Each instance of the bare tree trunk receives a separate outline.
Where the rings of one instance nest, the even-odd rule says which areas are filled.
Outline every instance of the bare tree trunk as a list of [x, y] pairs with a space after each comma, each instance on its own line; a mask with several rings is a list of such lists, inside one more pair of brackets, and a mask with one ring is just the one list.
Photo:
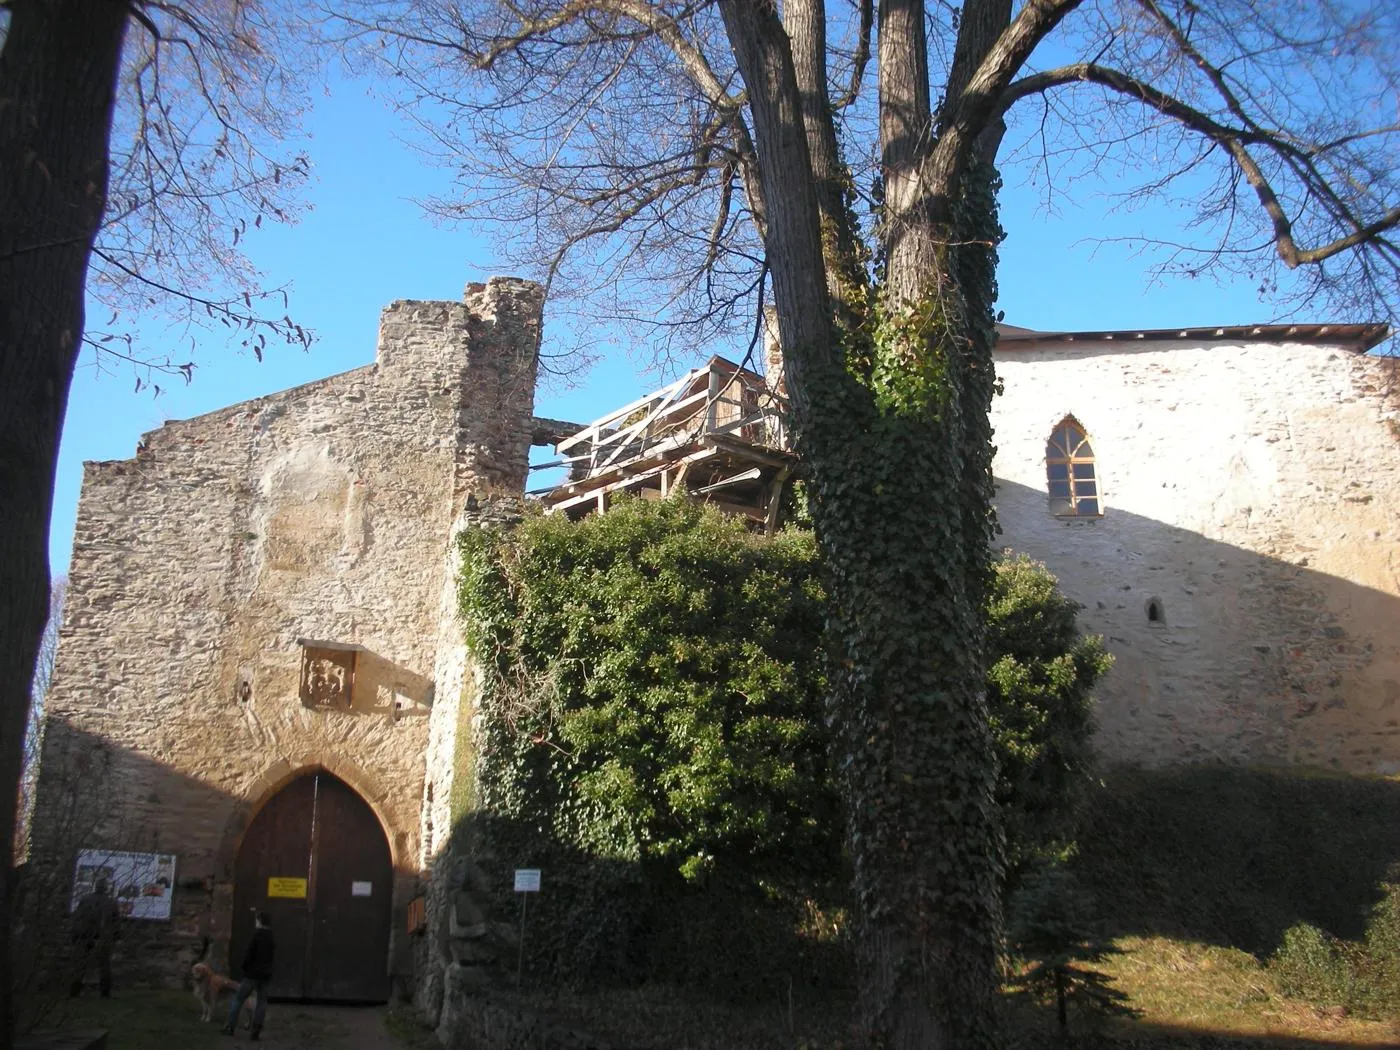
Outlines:
[[840, 155], [828, 90], [826, 56], [826, 18], [823, 0], [785, 0], [782, 12], [783, 26], [789, 38], [796, 85], [801, 102], [802, 118], [817, 192], [821, 236], [827, 275], [828, 291], [836, 311], [837, 324], [849, 332], [861, 326], [867, 305], [865, 272], [859, 258], [857, 234], [847, 210], [849, 172]]
[[[1011, 21], [1012, 0], [974, 0], [964, 7], [952, 64], [945, 89], [945, 99], [959, 99], [966, 90], [971, 80], [992, 47]], [[978, 139], [978, 158], [989, 166], [993, 165], [1006, 125], [999, 115]], [[940, 124], [946, 121], [948, 113], [946, 106], [940, 114]]]
[[820, 210], [793, 63], [784, 32], [773, 6], [760, 0], [721, 0], [720, 9], [738, 66], [748, 88], [768, 222], [764, 235], [778, 312], [779, 339], [785, 354], [785, 367], [797, 419], [812, 414], [804, 394], [812, 385], [803, 379], [807, 368], [815, 367], [825, 371], [841, 367], [841, 350], [834, 338], [820, 233]]
[[[0, 55], [0, 533], [8, 545], [0, 564], [0, 837], [4, 873], [10, 874], [17, 796], [32, 677], [48, 609], [49, 581], [47, 546], [60, 432], [84, 323], [84, 297], [88, 260], [103, 210], [108, 177], [109, 141], [117, 77], [129, 7], [117, 0], [11, 0], [9, 31]], [[0, 1046], [10, 1046], [14, 1024], [11, 896], [8, 877], [0, 908]]]
[[883, 239], [887, 262], [887, 297], [896, 304], [917, 302], [927, 298], [941, 272], [927, 186], [922, 183], [922, 162], [931, 150], [933, 128], [929, 96], [929, 74], [922, 0], [880, 0], [878, 45], [879, 121], [881, 163], [884, 191]]

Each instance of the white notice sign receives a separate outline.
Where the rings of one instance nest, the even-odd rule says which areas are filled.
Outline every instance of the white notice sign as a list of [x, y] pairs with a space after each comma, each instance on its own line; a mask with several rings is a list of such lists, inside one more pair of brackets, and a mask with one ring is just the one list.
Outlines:
[[372, 882], [368, 881], [352, 881], [352, 897], [370, 897], [372, 894]]
[[514, 891], [520, 893], [539, 892], [541, 883], [541, 869], [516, 869], [514, 873]]

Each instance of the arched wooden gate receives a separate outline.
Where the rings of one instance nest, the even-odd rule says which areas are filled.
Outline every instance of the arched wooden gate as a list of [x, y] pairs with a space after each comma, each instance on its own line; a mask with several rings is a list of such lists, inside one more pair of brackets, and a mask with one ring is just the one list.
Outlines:
[[392, 911], [392, 862], [387, 838], [374, 812], [344, 781], [322, 770], [295, 779], [268, 801], [251, 822], [240, 844], [235, 869], [234, 908], [230, 955], [235, 977], [240, 975], [242, 957], [253, 930], [253, 911], [269, 913], [276, 945], [276, 966], [269, 994], [286, 998], [347, 1001], [386, 1001], [389, 995], [388, 956]]

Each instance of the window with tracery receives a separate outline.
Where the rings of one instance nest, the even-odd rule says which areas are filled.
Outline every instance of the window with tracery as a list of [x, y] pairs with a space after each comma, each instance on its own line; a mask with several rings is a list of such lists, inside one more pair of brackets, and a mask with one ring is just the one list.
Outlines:
[[1046, 463], [1050, 509], [1054, 515], [1062, 517], [1102, 517], [1102, 503], [1096, 474], [1093, 448], [1083, 427], [1071, 416], [1064, 419], [1054, 430], [1047, 444]]

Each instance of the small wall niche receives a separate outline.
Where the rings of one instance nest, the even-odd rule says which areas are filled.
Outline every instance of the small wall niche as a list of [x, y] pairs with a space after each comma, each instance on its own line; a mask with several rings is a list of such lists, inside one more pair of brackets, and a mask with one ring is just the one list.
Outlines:
[[1154, 596], [1148, 599], [1145, 608], [1146, 615], [1149, 623], [1159, 625], [1166, 623], [1164, 606], [1160, 598]]

